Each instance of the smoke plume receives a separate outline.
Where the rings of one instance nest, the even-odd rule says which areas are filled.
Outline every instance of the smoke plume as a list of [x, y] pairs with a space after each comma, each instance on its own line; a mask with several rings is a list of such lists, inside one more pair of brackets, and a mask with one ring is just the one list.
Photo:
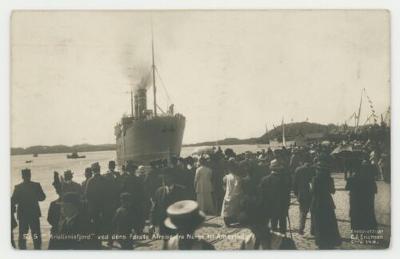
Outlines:
[[128, 80], [130, 85], [132, 86], [134, 90], [141, 89], [147, 89], [151, 86], [152, 82], [151, 66], [149, 62], [144, 62], [139, 58], [134, 56], [131, 50], [126, 50], [122, 56], [122, 61], [123, 71]]

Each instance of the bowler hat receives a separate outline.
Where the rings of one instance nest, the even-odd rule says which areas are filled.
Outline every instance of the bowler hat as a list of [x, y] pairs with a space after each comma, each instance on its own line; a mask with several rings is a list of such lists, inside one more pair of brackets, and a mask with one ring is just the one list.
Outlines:
[[171, 229], [187, 228], [188, 227], [195, 228], [205, 221], [205, 216], [203, 212], [199, 210], [198, 203], [192, 200], [184, 200], [182, 201], [178, 201], [171, 205], [167, 209], [167, 214], [168, 216], [164, 222], [165, 226]]
[[73, 175], [73, 172], [71, 170], [67, 170], [65, 171], [64, 172], [64, 177], [71, 176]]

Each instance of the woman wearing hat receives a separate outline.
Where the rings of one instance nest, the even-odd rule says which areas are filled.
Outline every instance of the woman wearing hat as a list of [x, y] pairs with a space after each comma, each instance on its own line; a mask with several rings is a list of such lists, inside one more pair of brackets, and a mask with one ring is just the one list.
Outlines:
[[212, 176], [212, 172], [210, 168], [206, 166], [206, 159], [202, 157], [199, 161], [200, 167], [196, 171], [194, 183], [196, 194], [197, 201], [201, 210], [205, 213], [209, 215], [214, 215], [215, 211], [214, 203], [212, 193], [213, 193]]
[[312, 194], [311, 207], [312, 227], [311, 231], [315, 238], [316, 245], [321, 249], [331, 249], [341, 244], [341, 237], [339, 233], [337, 221], [335, 213], [335, 205], [331, 195], [335, 193], [335, 188], [333, 179], [330, 175], [329, 169], [325, 160], [320, 159], [316, 167], [316, 175], [312, 181]]
[[166, 227], [170, 228], [175, 230], [177, 234], [164, 243], [163, 250], [215, 250], [214, 246], [210, 244], [206, 241], [198, 238], [194, 235], [195, 231], [205, 220], [205, 216], [203, 212], [199, 210], [197, 202], [190, 200], [184, 200], [175, 203], [168, 207], [167, 212], [168, 217], [166, 219], [164, 223]]
[[223, 179], [225, 194], [222, 206], [221, 216], [223, 217], [225, 225], [228, 227], [237, 220], [238, 215], [240, 212], [240, 206], [241, 194], [240, 179], [238, 175], [238, 167], [234, 159], [235, 158], [230, 158], [228, 162], [228, 173]]
[[351, 220], [351, 230], [373, 230], [377, 228], [377, 223], [375, 215], [375, 206], [374, 202], [377, 191], [377, 186], [374, 178], [374, 174], [373, 169], [371, 171], [371, 163], [367, 160], [363, 160], [359, 169], [355, 173], [355, 174], [349, 177], [346, 184], [345, 189], [349, 191], [350, 210], [349, 212]]

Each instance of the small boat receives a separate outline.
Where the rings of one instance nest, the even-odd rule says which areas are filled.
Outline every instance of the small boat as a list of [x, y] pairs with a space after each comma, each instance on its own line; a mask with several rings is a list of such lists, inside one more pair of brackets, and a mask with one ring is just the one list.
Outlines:
[[25, 163], [32, 163], [32, 160], [26, 160]]
[[67, 159], [75, 159], [84, 158], [87, 156], [83, 155], [83, 156], [78, 155], [78, 153], [76, 152], [71, 153], [73, 154], [68, 154], [67, 157]]

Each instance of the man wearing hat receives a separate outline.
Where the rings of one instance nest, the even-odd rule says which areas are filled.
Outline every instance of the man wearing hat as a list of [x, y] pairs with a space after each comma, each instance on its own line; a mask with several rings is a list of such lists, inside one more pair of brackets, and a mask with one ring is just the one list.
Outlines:
[[81, 198], [79, 194], [75, 192], [65, 192], [61, 200], [61, 210], [62, 216], [61, 216], [58, 224], [59, 226], [57, 233], [53, 234], [56, 239], [58, 234], [60, 238], [56, 243], [56, 245], [51, 249], [60, 249], [64, 250], [71, 249], [75, 250], [84, 249], [89, 249], [94, 248], [94, 244], [98, 240], [84, 239], [79, 239], [77, 235], [87, 235], [92, 233], [91, 225], [88, 216], [83, 212], [82, 207]]
[[68, 192], [73, 192], [79, 194], [82, 198], [83, 194], [81, 186], [81, 185], [71, 179], [73, 179], [73, 172], [70, 170], [68, 170], [64, 172], [64, 181], [62, 181], [61, 190], [62, 191], [61, 195], [62, 195]]
[[116, 211], [113, 217], [112, 224], [114, 230], [118, 237], [117, 241], [120, 245], [122, 249], [126, 250], [133, 249], [133, 240], [130, 235], [132, 234], [132, 230], [134, 225], [135, 215], [133, 210], [132, 201], [132, 195], [126, 192], [125, 193], [121, 193], [120, 197], [121, 205]]
[[81, 184], [82, 192], [84, 193], [86, 189], [88, 181], [92, 176], [93, 174], [91, 168], [92, 167], [88, 167], [86, 168], [85, 169], [85, 174], [84, 172], [85, 178], [85, 179]]
[[196, 229], [203, 223], [205, 219], [205, 215], [199, 209], [197, 202], [190, 200], [184, 200], [175, 203], [169, 206], [166, 211], [168, 216], [165, 220], [164, 224], [169, 228], [175, 230], [177, 234], [170, 239], [164, 243], [163, 250], [215, 250], [214, 246], [207, 242], [207, 241], [196, 238], [194, 234]]
[[97, 162], [90, 165], [93, 173], [93, 177], [88, 180], [86, 191], [86, 196], [88, 204], [88, 210], [90, 218], [93, 221], [96, 233], [97, 234], [101, 233], [103, 229], [102, 225], [104, 214], [104, 209], [106, 194], [105, 189], [106, 191], [107, 185], [106, 180], [101, 176], [100, 171], [100, 166]]
[[115, 170], [116, 165], [115, 161], [111, 160], [108, 164], [109, 169], [107, 173], [103, 175], [106, 183], [105, 196], [104, 221], [104, 226], [109, 237], [108, 244], [110, 247], [113, 243], [111, 238], [113, 234], [111, 223], [116, 210], [119, 206], [120, 196], [122, 189], [123, 180], [119, 172]]
[[299, 234], [303, 235], [304, 233], [305, 226], [307, 215], [310, 211], [311, 199], [311, 191], [310, 187], [312, 178], [315, 176], [315, 169], [311, 167], [309, 163], [306, 162], [296, 168], [295, 172], [294, 177], [293, 187], [294, 193], [299, 203], [299, 215], [300, 213], [299, 222]]
[[279, 160], [275, 159], [271, 161], [270, 169], [271, 174], [263, 178], [260, 185], [260, 189], [262, 205], [263, 210], [268, 220], [271, 220], [271, 224], [272, 230], [277, 231], [278, 229], [278, 223], [279, 225], [279, 230], [282, 234], [286, 234], [286, 218], [288, 215], [289, 206], [290, 202], [290, 175], [286, 172], [284, 167]]
[[166, 209], [172, 204], [178, 201], [185, 200], [186, 198], [186, 191], [183, 186], [174, 184], [174, 176], [166, 173], [163, 177], [163, 182], [162, 186], [158, 188], [154, 196], [153, 205], [150, 215], [151, 222], [153, 226], [159, 226], [159, 235], [169, 235], [174, 233], [169, 229], [165, 228], [163, 223], [167, 216]]
[[127, 164], [126, 169], [128, 173], [123, 179], [122, 184], [122, 188], [121, 192], [126, 192], [132, 194], [132, 201], [134, 209], [135, 215], [134, 228], [136, 233], [142, 233], [143, 229], [145, 225], [145, 220], [146, 220], [144, 212], [145, 205], [144, 204], [145, 197], [144, 190], [144, 185], [142, 179], [135, 174], [138, 167], [131, 161], [128, 161]]
[[40, 221], [41, 213], [39, 205], [39, 201], [43, 201], [46, 197], [44, 193], [40, 184], [35, 182], [31, 181], [31, 169], [24, 169], [21, 171], [23, 182], [15, 186], [14, 191], [12, 195], [11, 201], [13, 206], [17, 206], [17, 218], [19, 222], [19, 232], [18, 245], [19, 249], [26, 249], [26, 235], [30, 228], [34, 246], [34, 249], [41, 249], [41, 245], [42, 241], [41, 238]]

